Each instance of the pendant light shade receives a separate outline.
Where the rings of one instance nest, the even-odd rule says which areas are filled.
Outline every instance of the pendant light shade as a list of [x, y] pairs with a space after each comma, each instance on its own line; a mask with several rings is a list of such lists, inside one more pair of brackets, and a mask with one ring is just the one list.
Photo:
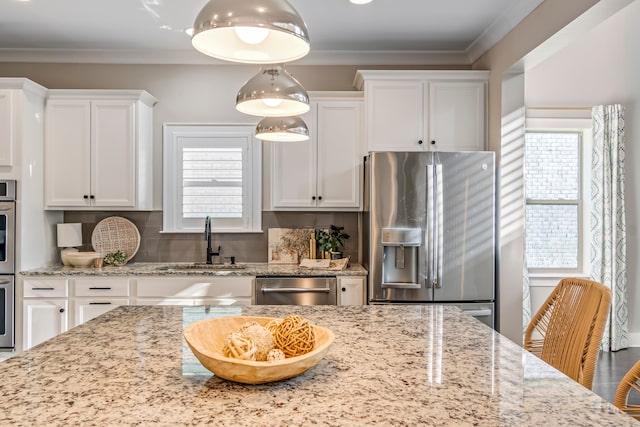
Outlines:
[[310, 49], [310, 42], [306, 25], [295, 9], [285, 0], [210, 0], [199, 13], [194, 24], [192, 43], [194, 48], [207, 55], [227, 61], [262, 64], [282, 63], [298, 59], [306, 55]]
[[256, 130], [256, 138], [267, 141], [296, 142], [305, 141], [309, 139], [309, 131], [304, 121], [299, 116], [292, 116], [290, 117], [269, 117], [265, 118], [258, 123]]
[[272, 117], [279, 117], [299, 115], [309, 111], [309, 97], [302, 85], [281, 66], [262, 67], [259, 73], [246, 82], [239, 91], [236, 98], [236, 109], [240, 112], [250, 115]]

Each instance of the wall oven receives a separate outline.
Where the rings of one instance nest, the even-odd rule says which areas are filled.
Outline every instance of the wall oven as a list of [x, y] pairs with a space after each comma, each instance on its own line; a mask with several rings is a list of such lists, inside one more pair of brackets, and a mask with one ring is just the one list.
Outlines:
[[0, 348], [5, 349], [13, 349], [15, 345], [15, 252], [16, 186], [16, 182], [12, 180], [0, 180]]

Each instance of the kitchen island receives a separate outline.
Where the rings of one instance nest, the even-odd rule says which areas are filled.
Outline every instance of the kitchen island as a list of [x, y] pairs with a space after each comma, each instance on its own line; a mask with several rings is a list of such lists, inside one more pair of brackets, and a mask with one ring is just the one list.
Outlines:
[[[637, 425], [633, 419], [491, 329], [453, 307], [410, 305], [402, 306], [263, 306], [229, 307], [121, 306], [0, 364], [2, 407], [0, 411], [0, 425], [282, 425], [483, 425], [556, 425], [606, 426]], [[222, 380], [203, 369], [185, 345], [181, 332], [192, 322], [212, 317], [238, 315], [282, 317], [294, 313], [335, 332], [336, 340], [321, 363], [296, 378], [264, 385], [245, 385]]]

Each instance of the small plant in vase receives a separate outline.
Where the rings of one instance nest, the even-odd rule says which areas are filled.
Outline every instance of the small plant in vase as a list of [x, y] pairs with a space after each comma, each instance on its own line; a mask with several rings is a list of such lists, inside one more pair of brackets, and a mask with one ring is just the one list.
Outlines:
[[329, 230], [318, 230], [316, 237], [318, 245], [318, 249], [324, 254], [324, 258], [338, 259], [342, 258], [342, 252], [337, 249], [343, 247], [345, 242], [350, 236], [350, 235], [344, 232], [344, 227], [340, 227], [333, 225], [331, 225]]

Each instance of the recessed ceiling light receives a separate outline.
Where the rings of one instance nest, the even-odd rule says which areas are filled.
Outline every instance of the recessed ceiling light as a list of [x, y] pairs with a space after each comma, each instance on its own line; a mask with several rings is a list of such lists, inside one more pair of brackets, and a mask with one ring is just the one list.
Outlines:
[[371, 2], [373, 0], [350, 0], [351, 3], [359, 5], [367, 4]]

